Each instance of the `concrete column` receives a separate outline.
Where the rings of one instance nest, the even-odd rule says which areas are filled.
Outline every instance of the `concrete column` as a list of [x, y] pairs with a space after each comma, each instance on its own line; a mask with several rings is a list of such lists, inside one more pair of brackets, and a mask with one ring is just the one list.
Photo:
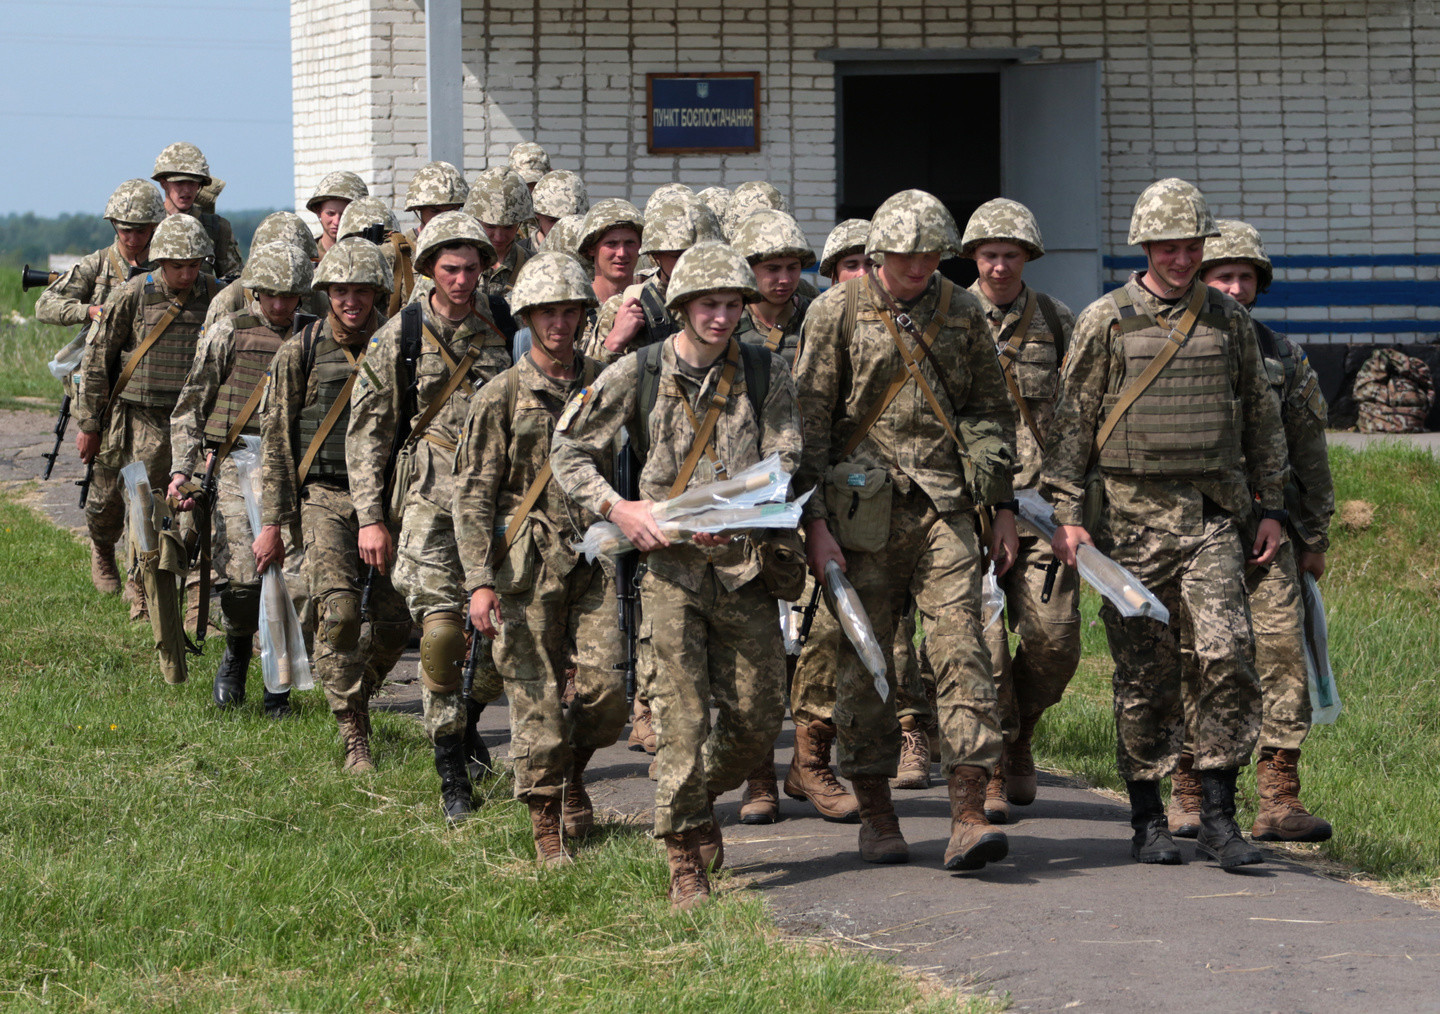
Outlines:
[[450, 162], [464, 173], [463, 108], [462, 94], [463, 78], [461, 23], [461, 0], [425, 0], [425, 27], [427, 78], [427, 122], [429, 159]]

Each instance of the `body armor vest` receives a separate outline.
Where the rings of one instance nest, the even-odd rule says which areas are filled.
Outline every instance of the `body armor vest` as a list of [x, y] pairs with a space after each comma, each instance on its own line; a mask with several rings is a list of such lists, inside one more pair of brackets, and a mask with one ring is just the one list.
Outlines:
[[[147, 407], [172, 408], [176, 402], [195, 358], [196, 345], [210, 301], [219, 289], [214, 279], [201, 275], [193, 285], [184, 307], [140, 361], [120, 396], [120, 400]], [[141, 327], [133, 336], [135, 347], [139, 346], [153, 327], [161, 320], [171, 303], [171, 298], [162, 293], [152, 277], [147, 277], [142, 296]]]
[[[258, 384], [262, 383], [276, 352], [284, 341], [287, 334], [279, 334], [262, 320], [249, 314], [241, 314], [233, 319], [233, 366], [219, 389], [214, 407], [206, 422], [205, 435], [208, 444], [219, 446]], [[261, 414], [257, 407], [240, 431], [241, 435], [260, 433]]]
[[[297, 420], [297, 439], [294, 446], [296, 462], [303, 456], [354, 369], [342, 348], [327, 332], [315, 337], [307, 355], [308, 375], [306, 400]], [[348, 487], [345, 448], [349, 409], [348, 405], [338, 417], [312, 462], [306, 481], [325, 479], [338, 486]], [[368, 344], [360, 346], [357, 359], [361, 359]]]

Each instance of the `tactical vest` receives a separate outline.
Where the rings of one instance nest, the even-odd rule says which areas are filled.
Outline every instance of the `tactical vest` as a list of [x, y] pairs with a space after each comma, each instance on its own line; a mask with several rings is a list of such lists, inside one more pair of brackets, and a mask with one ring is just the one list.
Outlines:
[[[354, 369], [341, 346], [327, 333], [307, 340], [306, 359], [308, 370], [306, 402], [298, 417], [298, 439], [295, 445], [296, 461], [305, 453]], [[337, 485], [348, 487], [345, 448], [349, 410], [348, 405], [341, 413], [320, 447], [312, 463], [306, 480], [327, 479]], [[357, 359], [362, 359], [368, 343], [356, 350]]]
[[[147, 407], [170, 408], [174, 406], [194, 361], [197, 342], [209, 304], [220, 287], [212, 277], [201, 275], [194, 283], [184, 307], [140, 361], [120, 396], [120, 400]], [[152, 274], [146, 278], [142, 293], [141, 325], [133, 340], [136, 348], [165, 314], [172, 298], [162, 293]]]
[[1297, 366], [1291, 345], [1277, 336], [1269, 327], [1258, 321], [1254, 321], [1259, 346], [1266, 369], [1268, 381], [1280, 401], [1282, 421], [1286, 418], [1288, 406], [1285, 393], [1293, 384]]
[[793, 314], [779, 329], [782, 333], [778, 342], [772, 342], [768, 329], [762, 329], [762, 325], [747, 312], [735, 333], [741, 342], [766, 348], [783, 358], [793, 373], [800, 348], [801, 325], [811, 300], [801, 297], [795, 302]]
[[[247, 313], [233, 317], [233, 366], [219, 389], [214, 407], [206, 421], [205, 434], [207, 444], [219, 446], [257, 386], [263, 381], [275, 354], [289, 333], [279, 334], [259, 318]], [[257, 408], [250, 416], [240, 434], [259, 434], [261, 415]]]
[[[1109, 473], [1168, 477], [1199, 476], [1232, 470], [1242, 465], [1239, 401], [1231, 384], [1226, 354], [1228, 321], [1209, 300], [1188, 340], [1122, 417], [1100, 453], [1099, 466]], [[1125, 382], [1132, 383], [1170, 342], [1171, 330], [1135, 306], [1128, 292], [1122, 288], [1108, 295], [1116, 314], [1112, 324], [1126, 359]], [[1122, 388], [1104, 396], [1103, 416], [1107, 417], [1121, 396]], [[1175, 309], [1174, 323], [1183, 312], [1183, 304]]]

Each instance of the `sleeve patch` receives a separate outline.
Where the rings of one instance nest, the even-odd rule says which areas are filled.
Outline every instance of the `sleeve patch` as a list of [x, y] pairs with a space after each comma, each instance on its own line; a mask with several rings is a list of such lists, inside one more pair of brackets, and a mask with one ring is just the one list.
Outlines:
[[556, 432], [565, 433], [580, 411], [592, 396], [594, 388], [590, 386], [582, 389], [573, 396], [566, 405], [556, 425]]

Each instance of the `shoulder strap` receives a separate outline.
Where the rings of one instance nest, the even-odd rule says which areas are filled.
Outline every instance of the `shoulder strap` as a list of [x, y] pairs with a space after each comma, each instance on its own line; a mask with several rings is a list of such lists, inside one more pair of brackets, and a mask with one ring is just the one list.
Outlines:
[[529, 255], [517, 239], [515, 243], [516, 257], [516, 262], [511, 277], [512, 283], [528, 260]]
[[720, 415], [728, 400], [735, 374], [740, 364], [739, 342], [732, 335], [726, 355], [727, 360], [720, 377], [708, 411], [703, 421], [697, 420], [687, 400], [682, 399], [682, 403], [690, 416], [692, 425], [699, 422], [691, 447], [668, 494], [668, 498], [673, 498], [685, 490], [701, 455], [711, 449], [711, 438]]
[[1053, 337], [1057, 352], [1057, 363], [1063, 364], [1067, 349], [1067, 343], [1060, 317], [1054, 301], [1048, 296], [1043, 293], [1037, 293], [1039, 307], [1046, 324], [1047, 328]]
[[441, 390], [431, 400], [411, 430], [406, 442], [413, 444], [419, 440], [428, 426], [458, 388], [467, 375], [471, 366], [478, 357], [481, 350], [479, 345], [472, 344], [454, 367]]
[[394, 275], [392, 292], [390, 296], [388, 316], [394, 316], [402, 307], [405, 294], [414, 290], [414, 272], [411, 254], [412, 249], [408, 239], [399, 231], [392, 231], [388, 237], [394, 252]]
[[144, 356], [175, 320], [183, 310], [184, 302], [178, 299], [172, 299], [164, 314], [149, 331], [127, 361], [110, 393], [109, 404], [113, 405], [128, 384]]
[[227, 432], [222, 442], [216, 451], [216, 460], [224, 460], [234, 446], [245, 426], [249, 421], [268, 387], [270, 376], [268, 371], [256, 385], [241, 407], [240, 411]]
[[[350, 361], [352, 370], [306, 449], [298, 467], [297, 486], [303, 487], [308, 472], [329, 434], [348, 405], [353, 388], [359, 373], [359, 365], [364, 353], [358, 357], [347, 347], [340, 345], [342, 351]], [[307, 354], [311, 357], [308, 362], [313, 365], [313, 348], [319, 323], [315, 322], [306, 329]]]
[[920, 369], [920, 365], [940, 325], [938, 321], [943, 319], [942, 305], [948, 310], [949, 303], [948, 296], [954, 285], [949, 279], [943, 279], [935, 318], [923, 335], [916, 336], [917, 345], [921, 351], [920, 358], [915, 357], [904, 343], [897, 329], [895, 316], [885, 308], [881, 308], [881, 316], [905, 364], [905, 369], [909, 377], [913, 377], [926, 399], [932, 411], [955, 443], [962, 460], [969, 460], [968, 449], [952, 425]]
[[112, 272], [116, 275], [117, 283], [125, 281], [128, 277], [128, 268], [116, 252], [113, 242], [107, 249], [107, 253], [109, 262]]
[[771, 373], [770, 362], [771, 351], [762, 352], [761, 347], [741, 342], [740, 347], [741, 359], [748, 397], [752, 406], [757, 422], [763, 426], [763, 408], [768, 397]]
[[1023, 345], [1039, 301], [1037, 293], [1032, 289], [1027, 289], [1028, 297], [1020, 318], [1012, 328], [1008, 340], [998, 353], [1002, 375], [1008, 391], [1024, 424], [1037, 442], [1043, 447], [1044, 442], [1027, 404], [1019, 388], [1014, 365]]
[[647, 459], [649, 446], [648, 427], [646, 423], [654, 409], [658, 396], [658, 382], [661, 359], [660, 352], [663, 342], [639, 347], [634, 354], [637, 360], [638, 394], [637, 409], [637, 424], [631, 434], [631, 444], [642, 463]]

